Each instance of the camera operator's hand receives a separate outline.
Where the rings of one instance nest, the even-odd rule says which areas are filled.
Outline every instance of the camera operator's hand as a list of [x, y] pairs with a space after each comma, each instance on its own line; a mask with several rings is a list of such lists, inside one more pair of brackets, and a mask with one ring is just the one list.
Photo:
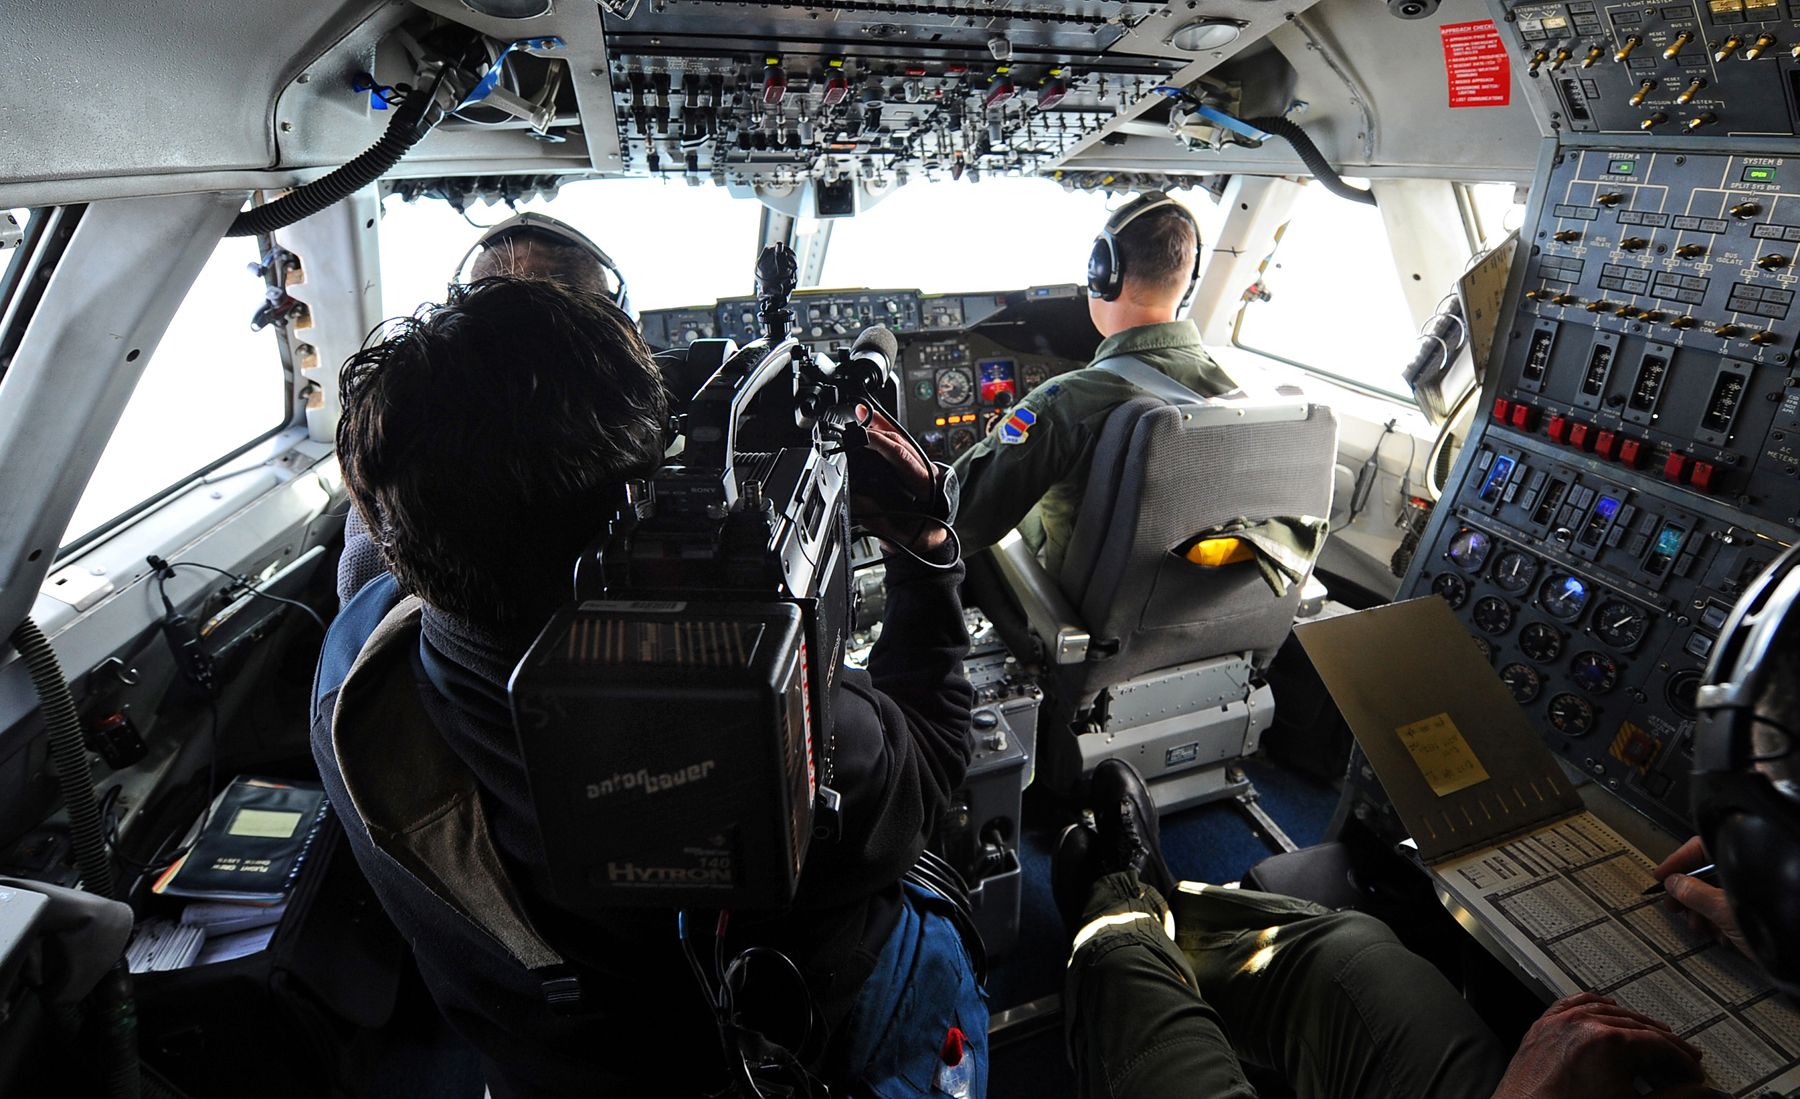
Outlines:
[[943, 556], [949, 537], [947, 524], [924, 516], [924, 504], [937, 490], [938, 472], [898, 426], [883, 413], [870, 409], [858, 409], [868, 414], [862, 423], [867, 439], [864, 458], [853, 451], [849, 501], [852, 521], [891, 546], [903, 546], [929, 559]]
[[1652, 1092], [1653, 1099], [1694, 1099], [1721, 1094], [1705, 1086], [1699, 1050], [1676, 1036], [1665, 1024], [1625, 1008], [1607, 997], [1585, 993], [1557, 1000], [1528, 1030], [1492, 1099], [1637, 1099], [1634, 1079], [1641, 1076], [1663, 1089]]
[[1666, 886], [1665, 905], [1672, 910], [1685, 911], [1694, 930], [1708, 932], [1720, 940], [1728, 943], [1748, 958], [1753, 956], [1722, 889], [1690, 877], [1686, 873], [1711, 862], [1698, 836], [1683, 845], [1655, 868], [1652, 874]]

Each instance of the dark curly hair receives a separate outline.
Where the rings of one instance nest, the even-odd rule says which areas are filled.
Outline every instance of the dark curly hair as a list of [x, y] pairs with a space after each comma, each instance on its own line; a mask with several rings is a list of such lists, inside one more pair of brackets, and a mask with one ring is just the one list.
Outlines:
[[490, 278], [452, 288], [447, 301], [386, 325], [343, 365], [339, 389], [343, 411], [337, 434], [337, 454], [349, 492], [400, 585], [437, 608], [510, 638], [535, 627], [557, 602], [569, 598], [573, 561], [610, 513], [619, 483], [652, 472], [662, 458], [668, 405], [650, 350], [629, 318], [609, 301], [537, 279]]

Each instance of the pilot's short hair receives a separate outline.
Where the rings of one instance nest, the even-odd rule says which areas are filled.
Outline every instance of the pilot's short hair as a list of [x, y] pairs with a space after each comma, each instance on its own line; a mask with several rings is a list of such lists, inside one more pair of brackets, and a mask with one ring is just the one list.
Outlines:
[[1195, 255], [1200, 242], [1191, 218], [1173, 207], [1161, 207], [1135, 218], [1116, 235], [1116, 244], [1122, 263], [1123, 281], [1156, 290], [1181, 290], [1186, 287], [1194, 269]]
[[605, 269], [589, 252], [553, 234], [526, 226], [521, 226], [487, 241], [470, 264], [471, 281], [495, 276], [543, 279], [592, 294], [610, 297]]
[[621, 483], [654, 471], [663, 456], [667, 401], [651, 351], [627, 315], [606, 299], [535, 279], [489, 278], [451, 288], [448, 300], [387, 325], [345, 363], [339, 383], [343, 412], [337, 434], [338, 457], [349, 492], [401, 587], [434, 606], [510, 640], [531, 634], [555, 605], [569, 598], [574, 560], [611, 513]]

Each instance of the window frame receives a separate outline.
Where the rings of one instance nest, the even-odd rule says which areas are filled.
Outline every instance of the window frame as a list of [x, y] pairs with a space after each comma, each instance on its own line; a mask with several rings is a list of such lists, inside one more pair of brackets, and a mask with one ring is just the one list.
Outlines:
[[[62, 563], [98, 545], [171, 500], [212, 483], [210, 475], [293, 428], [305, 416], [295, 383], [297, 374], [293, 356], [292, 337], [286, 326], [279, 326], [275, 335], [277, 357], [282, 377], [282, 405], [285, 415], [268, 430], [177, 479], [58, 548], [53, 558], [53, 563]], [[266, 256], [275, 243], [266, 235], [257, 235], [258, 255]], [[263, 462], [273, 462], [292, 449], [292, 445], [272, 448]], [[197, 273], [186, 293], [191, 293], [199, 278]], [[94, 472], [98, 471], [100, 457], [96, 457]], [[181, 305], [188, 301], [185, 293]], [[138, 397], [134, 388], [133, 401]], [[162, 350], [159, 336], [158, 350]]]
[[[1293, 368], [1371, 397], [1411, 408], [1416, 406], [1416, 397], [1410, 393], [1400, 394], [1369, 382], [1302, 362], [1263, 348], [1244, 343], [1241, 338], [1241, 330], [1247, 311], [1256, 299], [1247, 296], [1241, 300], [1233, 316], [1230, 337], [1231, 347]], [[1258, 269], [1258, 283], [1260, 284], [1268, 266], [1273, 261], [1292, 222], [1291, 215], [1275, 232], [1271, 247]]]

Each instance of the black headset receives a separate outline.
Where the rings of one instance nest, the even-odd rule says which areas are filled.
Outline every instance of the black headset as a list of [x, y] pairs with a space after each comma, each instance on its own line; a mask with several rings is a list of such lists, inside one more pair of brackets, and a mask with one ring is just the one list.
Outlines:
[[1788, 722], [1798, 715], [1755, 713], [1757, 702], [1781, 667], [1770, 658], [1779, 648], [1800, 646], [1800, 545], [1788, 550], [1759, 576], [1731, 612], [1696, 700], [1700, 715], [1694, 738], [1693, 806], [1698, 827], [1745, 938], [1765, 969], [1789, 995], [1800, 995], [1800, 789], [1790, 768], [1800, 764], [1800, 740]]
[[601, 281], [608, 286], [607, 297], [636, 321], [636, 314], [631, 307], [625, 277], [616, 262], [592, 240], [566, 223], [546, 215], [526, 211], [486, 229], [457, 265], [455, 278], [460, 282], [467, 282], [467, 269], [474, 257], [490, 249], [503, 239], [516, 233], [533, 232], [544, 234], [581, 251], [594, 261], [606, 274]]
[[1163, 192], [1151, 191], [1141, 195], [1113, 213], [1094, 242], [1087, 264], [1087, 291], [1091, 297], [1113, 302], [1120, 296], [1126, 271], [1116, 238], [1129, 224], [1148, 213], [1165, 207], [1176, 209], [1194, 230], [1195, 246], [1194, 263], [1189, 282], [1180, 303], [1179, 312], [1184, 315], [1201, 274], [1200, 233], [1197, 221], [1186, 207]]

